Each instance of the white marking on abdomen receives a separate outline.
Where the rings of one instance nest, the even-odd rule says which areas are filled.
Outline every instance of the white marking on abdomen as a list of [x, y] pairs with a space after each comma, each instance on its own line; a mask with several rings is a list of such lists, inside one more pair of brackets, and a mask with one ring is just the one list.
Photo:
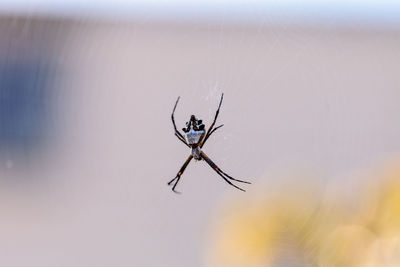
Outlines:
[[204, 134], [204, 130], [200, 131], [197, 131], [193, 129], [193, 126], [191, 126], [191, 128], [189, 132], [185, 133], [185, 137], [188, 143], [191, 144], [197, 144], [200, 140], [201, 136]]

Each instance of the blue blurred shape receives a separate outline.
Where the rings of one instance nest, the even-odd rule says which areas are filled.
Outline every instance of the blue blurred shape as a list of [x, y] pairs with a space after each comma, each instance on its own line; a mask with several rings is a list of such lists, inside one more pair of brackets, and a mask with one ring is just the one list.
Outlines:
[[47, 66], [38, 61], [28, 61], [14, 62], [0, 61], [0, 152], [5, 150], [31, 150], [41, 145], [48, 134], [49, 127], [48, 122], [51, 101], [48, 88], [49, 72]]

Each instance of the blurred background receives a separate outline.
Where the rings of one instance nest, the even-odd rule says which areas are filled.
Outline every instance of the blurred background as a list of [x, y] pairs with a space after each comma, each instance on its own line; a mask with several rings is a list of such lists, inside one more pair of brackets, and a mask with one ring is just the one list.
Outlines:
[[[400, 266], [400, 104], [400, 4], [395, 0], [283, 1], [180, 1], [109, 0], [93, 1], [2, 0], [0, 7], [0, 266], [357, 266]], [[205, 162], [192, 162], [186, 170], [177, 188], [181, 195], [174, 194], [166, 184], [178, 171], [190, 152], [174, 135], [170, 116], [177, 97], [182, 96], [174, 117], [180, 130], [193, 113], [208, 125], [212, 122], [222, 91], [225, 95], [217, 124], [226, 124], [210, 138], [203, 151], [225, 171], [238, 179], [253, 181], [245, 194], [228, 185]]]

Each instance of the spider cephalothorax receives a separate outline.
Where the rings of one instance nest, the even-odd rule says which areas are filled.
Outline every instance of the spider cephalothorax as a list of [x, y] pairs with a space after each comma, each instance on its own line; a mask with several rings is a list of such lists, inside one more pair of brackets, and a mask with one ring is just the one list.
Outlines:
[[179, 100], [179, 96], [176, 102], [171, 117], [175, 131], [175, 136], [186, 145], [191, 148], [191, 154], [181, 168], [176, 177], [171, 180], [167, 185], [171, 185], [173, 181], [177, 180], [176, 181], [171, 189], [176, 193], [175, 188], [179, 181], [183, 173], [187, 166], [193, 158], [197, 161], [203, 160], [207, 162], [226, 182], [238, 189], [244, 191], [243, 189], [233, 184], [230, 180], [250, 184], [250, 182], [248, 182], [236, 179], [230, 176], [221, 170], [201, 149], [207, 140], [214, 131], [223, 126], [223, 125], [214, 128], [216, 120], [217, 119], [222, 102], [223, 98], [223, 93], [213, 122], [207, 132], [205, 130], [205, 125], [193, 115], [191, 115], [190, 120], [186, 123], [186, 127], [182, 129], [185, 135], [182, 135], [177, 129], [174, 118], [174, 113]]

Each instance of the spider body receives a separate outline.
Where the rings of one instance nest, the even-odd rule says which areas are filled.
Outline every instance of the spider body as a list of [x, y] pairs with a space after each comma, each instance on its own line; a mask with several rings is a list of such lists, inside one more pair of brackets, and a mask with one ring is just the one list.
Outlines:
[[203, 123], [202, 125], [202, 120], [197, 120], [193, 114], [190, 119], [186, 124], [186, 128], [181, 129], [184, 131], [185, 138], [187, 142], [192, 148], [196, 148], [205, 136], [205, 127]]
[[191, 153], [191, 154], [195, 160], [195, 161], [199, 161], [202, 160], [201, 156], [201, 152], [202, 152], [200, 147], [198, 146], [194, 148], [192, 146]]
[[179, 193], [175, 189], [184, 171], [190, 162], [194, 158], [196, 162], [203, 160], [219, 174], [227, 183], [236, 188], [240, 190], [245, 191], [245, 190], [233, 184], [231, 180], [239, 182], [244, 183], [250, 184], [250, 182], [239, 180], [232, 177], [227, 174], [220, 169], [201, 149], [204, 145], [207, 140], [211, 135], [214, 132], [218, 129], [224, 125], [221, 125], [214, 128], [216, 120], [217, 119], [222, 102], [223, 98], [223, 93], [213, 122], [206, 132], [205, 125], [193, 115], [191, 115], [190, 120], [186, 123], [186, 127], [182, 129], [185, 135], [182, 135], [177, 129], [174, 118], [174, 113], [179, 100], [179, 96], [175, 104], [171, 117], [175, 131], [175, 136], [182, 142], [191, 149], [191, 153], [176, 176], [167, 184], [170, 185], [175, 181], [175, 182], [172, 188], [174, 192]]

